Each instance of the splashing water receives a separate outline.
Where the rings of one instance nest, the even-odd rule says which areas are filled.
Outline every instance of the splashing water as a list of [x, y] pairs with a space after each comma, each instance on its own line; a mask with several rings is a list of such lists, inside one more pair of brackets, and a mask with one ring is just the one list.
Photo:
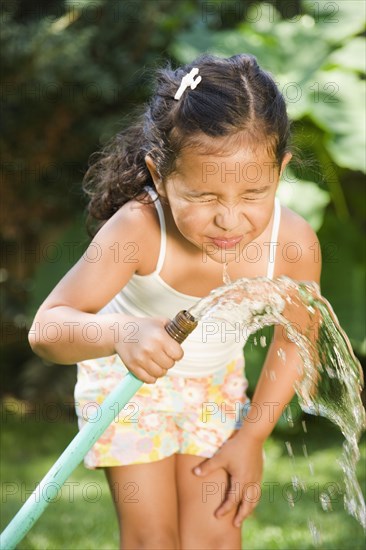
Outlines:
[[[214, 290], [189, 310], [195, 319], [215, 318], [230, 323], [238, 323], [249, 335], [268, 325], [280, 324], [285, 327], [287, 339], [296, 344], [303, 362], [303, 378], [295, 386], [300, 405], [304, 412], [326, 417], [338, 426], [345, 438], [340, 464], [343, 471], [345, 482], [345, 490], [344, 501], [346, 510], [358, 520], [366, 530], [366, 507], [355, 473], [356, 464], [360, 456], [358, 446], [358, 442], [366, 425], [366, 416], [360, 397], [363, 381], [362, 369], [352, 350], [348, 337], [340, 326], [337, 318], [330, 304], [320, 293], [319, 286], [313, 282], [298, 282], [283, 276], [271, 280], [266, 278], [240, 279], [232, 283], [226, 278], [224, 286]], [[329, 508], [325, 497], [323, 507]]]
[[223, 264], [223, 281], [225, 285], [230, 285], [232, 282], [228, 272], [228, 262], [227, 262]]

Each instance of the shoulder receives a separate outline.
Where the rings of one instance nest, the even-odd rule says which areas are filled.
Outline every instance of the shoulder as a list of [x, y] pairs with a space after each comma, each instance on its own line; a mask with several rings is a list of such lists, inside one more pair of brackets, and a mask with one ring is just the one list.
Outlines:
[[133, 199], [124, 204], [110, 219], [109, 221], [117, 225], [128, 225], [136, 231], [143, 231], [148, 227], [155, 224], [158, 219], [156, 209], [153, 202], [141, 202], [137, 199]]
[[317, 235], [308, 222], [298, 214], [285, 206], [281, 206], [281, 224], [279, 236], [279, 243], [281, 251], [281, 274], [286, 275], [297, 280], [306, 280], [320, 282], [321, 266], [321, 257], [320, 244]]
[[[126, 203], [116, 212], [111, 216], [94, 237], [94, 241], [100, 244], [104, 248], [107, 246], [115, 251], [121, 261], [129, 261], [134, 263], [137, 271], [144, 267], [149, 258], [154, 261], [154, 250], [158, 254], [160, 242], [160, 225], [158, 216], [155, 205], [151, 202], [147, 203], [138, 201], [134, 199]], [[148, 265], [145, 269], [149, 270]]]

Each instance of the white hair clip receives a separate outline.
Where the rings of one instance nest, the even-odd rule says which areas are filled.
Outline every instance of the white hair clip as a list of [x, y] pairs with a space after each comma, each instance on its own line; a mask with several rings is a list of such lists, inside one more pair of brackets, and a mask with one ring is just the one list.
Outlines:
[[174, 97], [175, 100], [179, 100], [186, 89], [186, 88], [190, 87], [193, 91], [196, 87], [201, 81], [203, 77], [199, 76], [194, 81], [194, 76], [198, 75], [199, 69], [197, 68], [193, 68], [188, 74], [183, 77], [180, 85]]

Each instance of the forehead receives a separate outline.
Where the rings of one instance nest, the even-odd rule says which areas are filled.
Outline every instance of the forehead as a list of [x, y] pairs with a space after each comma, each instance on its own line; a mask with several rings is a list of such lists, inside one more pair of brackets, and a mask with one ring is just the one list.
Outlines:
[[207, 165], [216, 165], [222, 167], [227, 166], [228, 170], [239, 163], [242, 167], [259, 166], [263, 168], [269, 166], [273, 169], [277, 166], [269, 143], [259, 142], [253, 143], [253, 139], [247, 138], [242, 133], [234, 136], [215, 138], [203, 135], [190, 141], [188, 145], [182, 149], [176, 161], [175, 172], [183, 176], [193, 172], [202, 172]]

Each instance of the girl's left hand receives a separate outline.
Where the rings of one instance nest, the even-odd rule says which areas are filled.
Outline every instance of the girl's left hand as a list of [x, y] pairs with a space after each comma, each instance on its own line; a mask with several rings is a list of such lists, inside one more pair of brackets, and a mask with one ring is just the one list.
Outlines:
[[247, 437], [239, 432], [226, 441], [213, 457], [204, 461], [193, 470], [196, 475], [203, 477], [211, 473], [220, 468], [223, 468], [228, 473], [229, 481], [225, 499], [220, 506], [215, 512], [215, 516], [219, 518], [236, 508], [236, 513], [234, 519], [234, 525], [239, 528], [242, 522], [250, 515], [260, 500], [261, 492], [261, 483], [263, 471], [263, 442]]

